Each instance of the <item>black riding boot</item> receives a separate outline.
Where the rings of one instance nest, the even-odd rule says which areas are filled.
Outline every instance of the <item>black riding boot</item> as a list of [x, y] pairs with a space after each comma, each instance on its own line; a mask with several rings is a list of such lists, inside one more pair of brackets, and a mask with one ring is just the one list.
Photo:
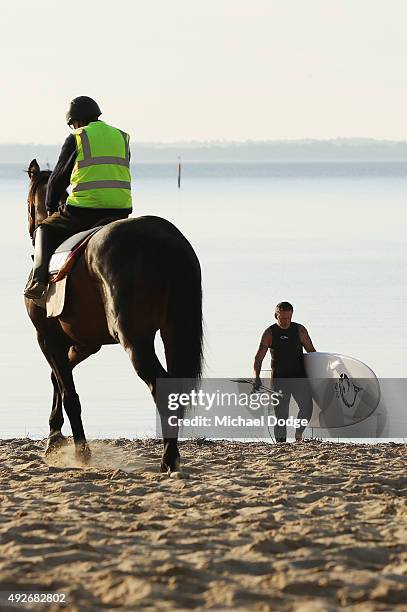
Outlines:
[[49, 261], [51, 253], [49, 251], [49, 244], [48, 227], [40, 224], [35, 231], [35, 247], [33, 269], [31, 279], [28, 285], [25, 289], [24, 294], [27, 298], [34, 299], [39, 299], [43, 297], [47, 289], [49, 272], [48, 274]]

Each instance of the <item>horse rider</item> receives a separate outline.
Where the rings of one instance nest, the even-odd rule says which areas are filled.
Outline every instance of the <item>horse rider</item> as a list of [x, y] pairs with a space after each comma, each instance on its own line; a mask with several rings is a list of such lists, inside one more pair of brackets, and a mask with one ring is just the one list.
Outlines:
[[[308, 352], [316, 351], [306, 328], [301, 324], [292, 322], [293, 306], [288, 302], [281, 302], [275, 306], [275, 318], [277, 322], [266, 329], [262, 336], [259, 348], [256, 354], [254, 362], [254, 371], [255, 377], [254, 388], [258, 389], [261, 384], [260, 376], [261, 366], [265, 355], [269, 349], [272, 357], [272, 376], [282, 394], [279, 403], [275, 409], [275, 416], [286, 421], [289, 415], [289, 405], [291, 396], [293, 396], [299, 408], [298, 418], [310, 421], [313, 410], [312, 397], [305, 373], [303, 348]], [[276, 424], [274, 431], [276, 442], [286, 442], [287, 431], [285, 425]], [[295, 437], [296, 441], [301, 441], [305, 427], [302, 426], [296, 429]]]
[[[48, 215], [36, 228], [34, 238], [35, 249], [32, 276], [24, 292], [27, 298], [38, 299], [44, 296], [48, 283], [48, 268], [51, 255], [57, 246], [74, 234], [105, 222], [127, 218], [132, 211], [129, 135], [122, 131], [100, 120], [101, 111], [98, 104], [90, 97], [80, 96], [71, 101], [66, 117], [67, 125], [74, 130], [64, 143], [57, 163], [48, 181], [45, 203]], [[60, 203], [70, 183], [72, 190], [62, 207]]]

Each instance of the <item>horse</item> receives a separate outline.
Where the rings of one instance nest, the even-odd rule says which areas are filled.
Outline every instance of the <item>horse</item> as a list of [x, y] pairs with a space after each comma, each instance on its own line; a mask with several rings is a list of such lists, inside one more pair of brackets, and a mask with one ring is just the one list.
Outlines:
[[[75, 264], [67, 280], [65, 303], [62, 313], [56, 318], [47, 318], [45, 309], [30, 299], [24, 298], [27, 312], [36, 330], [38, 343], [51, 368], [53, 398], [49, 424], [50, 428], [45, 453], [49, 455], [67, 442], [61, 431], [64, 420], [63, 407], [69, 420], [74, 441], [76, 458], [84, 464], [89, 463], [91, 456], [82, 421], [80, 400], [75, 388], [73, 370], [75, 366], [100, 350], [102, 345], [119, 344], [125, 349], [137, 374], [149, 387], [161, 420], [163, 443], [160, 470], [169, 474], [179, 470], [178, 428], [168, 433], [168, 404], [157, 392], [157, 379], [164, 379], [167, 384], [186, 379], [197, 381], [201, 375], [203, 359], [203, 339], [201, 271], [199, 261], [191, 245], [181, 232], [170, 221], [154, 216], [142, 216], [110, 222], [92, 235], [83, 253]], [[46, 216], [45, 202], [46, 188], [51, 172], [40, 168], [36, 160], [32, 160], [27, 171], [29, 179], [28, 210], [28, 228], [31, 239], [37, 226]], [[154, 339], [159, 330], [164, 347], [166, 370], [155, 353]]]

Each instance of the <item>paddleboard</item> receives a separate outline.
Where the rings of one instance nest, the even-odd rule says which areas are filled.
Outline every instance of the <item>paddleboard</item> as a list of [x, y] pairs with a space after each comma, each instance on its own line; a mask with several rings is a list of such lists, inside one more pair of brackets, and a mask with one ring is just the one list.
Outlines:
[[305, 369], [312, 392], [314, 404], [314, 411], [310, 426], [319, 427], [326, 429], [348, 427], [364, 421], [370, 417], [376, 410], [380, 401], [380, 384], [373, 370], [365, 363], [355, 358], [335, 353], [316, 352], [304, 354], [304, 361]]
[[[304, 363], [307, 377], [304, 381], [312, 395], [313, 401], [313, 413], [309, 424], [309, 428], [323, 429], [328, 437], [339, 435], [338, 428], [346, 428], [350, 435], [371, 437], [377, 434], [378, 424], [376, 417], [371, 418], [377, 410], [381, 397], [380, 384], [373, 370], [366, 364], [355, 358], [335, 353], [316, 352], [304, 354]], [[279, 391], [279, 381], [271, 379], [271, 370], [261, 370], [261, 385], [258, 389], [259, 393], [271, 393]], [[234, 381], [238, 385], [240, 393], [253, 393], [253, 379], [239, 379]], [[291, 397], [290, 408], [290, 415], [296, 416], [299, 410], [296, 403]]]

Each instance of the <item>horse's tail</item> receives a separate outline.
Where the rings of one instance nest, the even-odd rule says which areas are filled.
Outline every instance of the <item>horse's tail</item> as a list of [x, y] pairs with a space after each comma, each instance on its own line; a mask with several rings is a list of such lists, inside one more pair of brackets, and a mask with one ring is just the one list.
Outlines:
[[199, 380], [202, 374], [203, 360], [203, 331], [201, 272], [199, 262], [191, 246], [186, 241], [178, 243], [178, 247], [174, 252], [174, 258], [171, 262], [171, 276], [168, 288], [168, 301], [166, 322], [161, 331], [166, 353], [168, 375], [172, 378], [186, 378]]

